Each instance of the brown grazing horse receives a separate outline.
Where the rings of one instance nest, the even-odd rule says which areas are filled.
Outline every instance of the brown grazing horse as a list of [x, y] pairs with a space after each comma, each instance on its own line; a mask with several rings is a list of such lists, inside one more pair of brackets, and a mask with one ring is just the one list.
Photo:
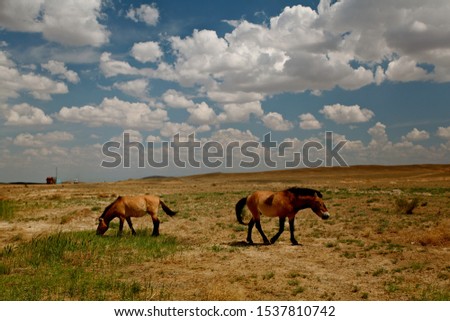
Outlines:
[[[290, 234], [290, 239], [293, 245], [299, 245], [294, 236], [294, 222], [295, 216], [299, 210], [310, 208], [321, 218], [327, 220], [330, 216], [322, 198], [322, 194], [318, 191], [306, 188], [293, 187], [279, 192], [267, 191], [256, 191], [249, 196], [245, 197], [238, 201], [235, 208], [237, 219], [240, 224], [246, 225], [242, 219], [242, 211], [246, 204], [252, 215], [252, 217], [248, 225], [247, 243], [253, 244], [252, 237], [252, 231], [254, 224], [262, 237], [265, 244], [274, 244], [283, 232], [286, 218], [289, 220]], [[279, 232], [269, 240], [264, 233], [261, 227], [260, 220], [261, 215], [272, 217], [279, 217]]]
[[136, 232], [132, 226], [131, 217], [141, 217], [147, 214], [151, 216], [153, 223], [153, 231], [152, 236], [159, 236], [159, 226], [160, 222], [157, 216], [159, 204], [162, 208], [170, 217], [177, 213], [168, 208], [166, 205], [158, 196], [150, 195], [142, 195], [138, 196], [119, 196], [114, 202], [107, 206], [99, 219], [96, 235], [103, 235], [108, 230], [110, 221], [117, 217], [119, 218], [120, 222], [118, 235], [121, 235], [123, 230], [124, 220], [126, 220], [134, 236]]

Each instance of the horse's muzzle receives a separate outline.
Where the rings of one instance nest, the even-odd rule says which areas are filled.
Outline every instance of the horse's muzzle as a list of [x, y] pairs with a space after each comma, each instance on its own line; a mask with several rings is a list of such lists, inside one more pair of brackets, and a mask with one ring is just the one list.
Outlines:
[[324, 212], [323, 214], [322, 212], [322, 217], [320, 217], [324, 220], [325, 220], [329, 219], [330, 215], [328, 212]]

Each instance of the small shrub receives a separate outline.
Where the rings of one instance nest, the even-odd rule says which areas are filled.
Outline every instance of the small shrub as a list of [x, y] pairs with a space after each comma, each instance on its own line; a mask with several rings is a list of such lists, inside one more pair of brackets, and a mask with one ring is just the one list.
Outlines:
[[293, 297], [294, 296], [301, 293], [305, 292], [305, 288], [302, 286], [298, 286], [294, 288], [292, 292]]
[[263, 281], [264, 280], [268, 280], [274, 278], [275, 274], [273, 271], [269, 271], [271, 272], [268, 272], [262, 276]]
[[400, 197], [396, 199], [395, 203], [397, 211], [401, 213], [408, 214], [412, 214], [414, 209], [419, 205], [419, 199], [416, 197], [412, 199], [400, 198]]
[[352, 293], [356, 293], [360, 291], [360, 287], [357, 285], [353, 285], [351, 291]]
[[387, 272], [385, 268], [382, 267], [378, 269], [371, 274], [376, 277], [381, 275]]
[[351, 259], [356, 258], [356, 253], [354, 252], [350, 252], [346, 251], [341, 255], [344, 257], [348, 259]]

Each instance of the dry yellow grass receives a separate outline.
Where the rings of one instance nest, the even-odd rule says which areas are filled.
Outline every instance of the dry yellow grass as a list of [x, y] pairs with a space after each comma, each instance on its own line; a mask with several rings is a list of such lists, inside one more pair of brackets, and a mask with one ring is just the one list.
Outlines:
[[[33, 236], [61, 231], [88, 230], [95, 234], [96, 222], [104, 207], [119, 195], [154, 194], [161, 195], [166, 203], [179, 213], [171, 219], [161, 212], [161, 234], [174, 236], [183, 247], [181, 251], [162, 259], [151, 259], [137, 266], [129, 266], [123, 273], [124, 277], [138, 284], [150, 281], [157, 287], [164, 290], [165, 298], [178, 300], [450, 300], [450, 165], [422, 165], [417, 166], [361, 166], [346, 168], [326, 168], [243, 174], [220, 174], [162, 179], [133, 180], [115, 183], [44, 185], [0, 185], [0, 199], [12, 200], [16, 205], [14, 218], [0, 221], [0, 241], [3, 247], [29, 241]], [[330, 221], [321, 221], [309, 210], [301, 211], [296, 218], [296, 236], [302, 246], [291, 246], [287, 230], [272, 246], [245, 246], [246, 228], [235, 222], [234, 205], [240, 198], [257, 189], [281, 190], [294, 185], [314, 188], [322, 191], [331, 216]], [[420, 203], [409, 216], [398, 211], [394, 202], [399, 196], [419, 199]], [[277, 230], [278, 220], [264, 218], [261, 225], [270, 238]], [[152, 225], [150, 217], [132, 220], [137, 232]], [[107, 234], [113, 238], [118, 228], [113, 226]], [[258, 233], [254, 231], [254, 243], [262, 243]], [[131, 237], [125, 225], [125, 237]]]
[[450, 220], [447, 218], [439, 222], [436, 226], [429, 228], [426, 230], [418, 233], [417, 237], [417, 241], [424, 246], [450, 246]]

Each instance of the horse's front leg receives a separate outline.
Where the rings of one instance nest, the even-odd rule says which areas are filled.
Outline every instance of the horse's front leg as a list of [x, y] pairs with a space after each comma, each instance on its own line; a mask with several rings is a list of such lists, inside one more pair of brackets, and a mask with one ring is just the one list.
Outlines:
[[123, 217], [119, 217], [120, 222], [119, 223], [119, 230], [117, 235], [120, 236], [122, 235], [123, 231], [124, 222], [124, 218]]
[[130, 217], [127, 217], [126, 220], [132, 232], [132, 235], [136, 235], [136, 231], [134, 229], [132, 225], [132, 222]]
[[295, 238], [294, 234], [295, 228], [294, 226], [295, 216], [289, 219], [290, 234], [290, 238], [291, 242], [293, 245], [297, 245], [299, 244]]
[[273, 244], [275, 243], [283, 232], [284, 230], [285, 221], [285, 217], [280, 217], [279, 220], [279, 230], [277, 234], [270, 239], [270, 243]]

